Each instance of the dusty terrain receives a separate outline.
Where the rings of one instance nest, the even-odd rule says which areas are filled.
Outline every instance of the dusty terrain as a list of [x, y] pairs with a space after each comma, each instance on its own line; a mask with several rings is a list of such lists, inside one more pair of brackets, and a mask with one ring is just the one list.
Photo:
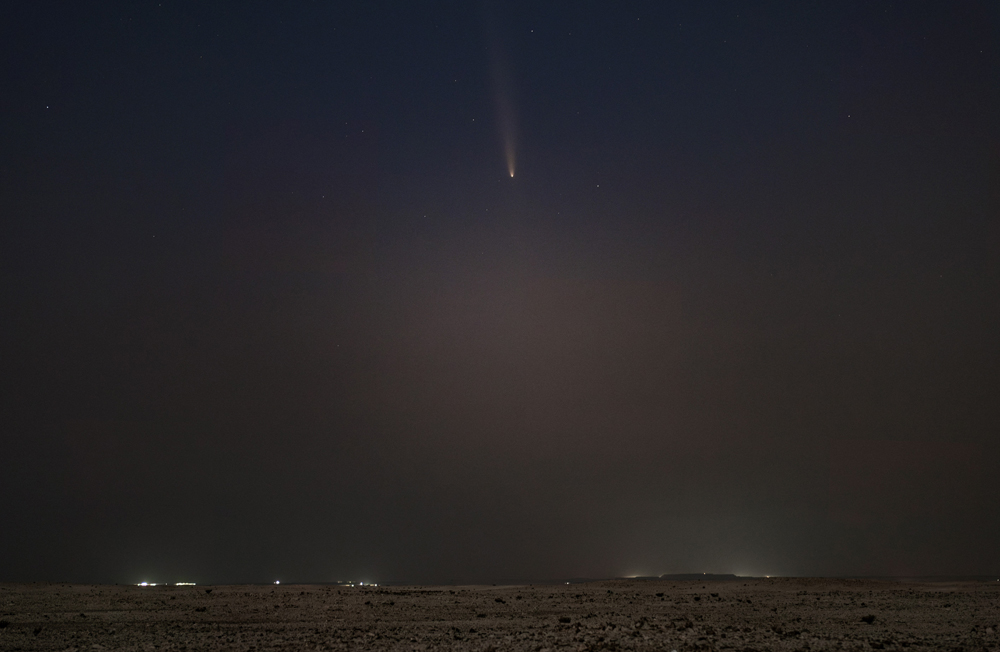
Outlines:
[[344, 588], [324, 585], [154, 587], [41, 584], [0, 585], [0, 650], [323, 650], [327, 649], [450, 650], [863, 650], [1000, 650], [1000, 582], [920, 584], [853, 580], [773, 579], [720, 582], [623, 580], [566, 585]]

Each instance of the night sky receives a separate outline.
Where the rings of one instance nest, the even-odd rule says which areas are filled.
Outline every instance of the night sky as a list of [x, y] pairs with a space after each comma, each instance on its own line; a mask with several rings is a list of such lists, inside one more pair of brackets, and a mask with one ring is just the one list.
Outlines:
[[991, 1], [919, 2], [175, 2], [9, 3], [0, 23], [0, 581], [505, 581], [701, 572], [755, 575], [982, 575], [1000, 572], [1000, 5]]

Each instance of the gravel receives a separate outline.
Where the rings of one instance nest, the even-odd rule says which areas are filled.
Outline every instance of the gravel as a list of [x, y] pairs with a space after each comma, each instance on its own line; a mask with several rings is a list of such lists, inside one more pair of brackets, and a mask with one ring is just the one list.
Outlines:
[[52, 584], [0, 584], [0, 650], [409, 650], [540, 651], [549, 650], [996, 650], [1000, 652], [1000, 582], [909, 583], [856, 580], [773, 578], [723, 582], [620, 580], [565, 585], [340, 587], [323, 585], [150, 587]]

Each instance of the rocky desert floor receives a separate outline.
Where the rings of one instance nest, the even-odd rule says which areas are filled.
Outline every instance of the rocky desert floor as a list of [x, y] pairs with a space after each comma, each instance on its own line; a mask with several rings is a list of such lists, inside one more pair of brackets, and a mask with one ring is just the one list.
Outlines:
[[718, 582], [638, 580], [618, 580], [566, 585], [341, 587], [324, 585], [147, 587], [52, 584], [0, 584], [0, 650], [479, 650], [871, 650], [1000, 650], [1000, 582], [912, 583], [847, 580], [774, 578]]

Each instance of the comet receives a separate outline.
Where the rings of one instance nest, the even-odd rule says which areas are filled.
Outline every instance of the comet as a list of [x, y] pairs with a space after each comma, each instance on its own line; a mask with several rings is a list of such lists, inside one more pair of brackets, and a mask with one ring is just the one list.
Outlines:
[[508, 173], [511, 178], [515, 176], [516, 161], [517, 123], [507, 62], [495, 27], [496, 21], [488, 16], [492, 80], [497, 116], [497, 127]]
[[509, 175], [512, 179], [515, 175], [516, 159], [516, 125], [514, 119], [513, 109], [508, 95], [502, 91], [498, 95], [498, 121], [503, 149]]

